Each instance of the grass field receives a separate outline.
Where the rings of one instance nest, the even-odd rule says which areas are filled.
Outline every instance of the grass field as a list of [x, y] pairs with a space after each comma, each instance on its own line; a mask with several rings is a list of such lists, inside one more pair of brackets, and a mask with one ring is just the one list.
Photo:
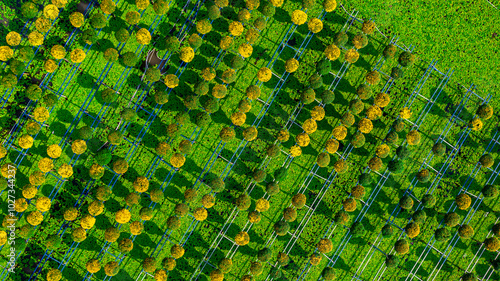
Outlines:
[[[99, 39], [90, 49], [84, 62], [77, 68], [64, 60], [46, 87], [63, 94], [40, 133], [22, 161], [15, 141], [2, 163], [19, 163], [16, 184], [19, 188], [29, 183], [29, 176], [46, 153], [47, 145], [63, 142], [63, 155], [54, 162], [74, 164], [74, 176], [63, 182], [54, 170], [47, 174], [45, 183], [38, 188], [38, 195], [53, 197], [52, 208], [31, 238], [19, 260], [16, 274], [0, 275], [3, 280], [28, 280], [40, 260], [46, 261], [37, 280], [44, 280], [48, 268], [61, 268], [55, 260], [64, 261], [63, 280], [82, 280], [86, 275], [85, 262], [98, 257], [103, 265], [122, 256], [121, 268], [115, 280], [153, 279], [142, 271], [142, 260], [154, 254], [159, 270], [163, 259], [170, 256], [170, 246], [181, 243], [187, 251], [169, 275], [169, 280], [196, 280], [209, 280], [210, 273], [221, 259], [230, 255], [233, 261], [232, 271], [225, 274], [225, 280], [239, 280], [246, 275], [260, 248], [272, 245], [273, 255], [256, 280], [264, 280], [279, 268], [284, 280], [317, 280], [330, 259], [337, 260], [333, 266], [338, 280], [346, 280], [357, 274], [361, 280], [379, 278], [378, 269], [384, 269], [383, 280], [402, 280], [406, 278], [462, 187], [472, 172], [474, 177], [467, 191], [478, 197], [485, 183], [496, 184], [496, 166], [475, 172], [478, 160], [497, 131], [497, 115], [486, 121], [481, 131], [472, 131], [453, 160], [442, 157], [429, 157], [430, 150], [449, 122], [471, 83], [476, 84], [479, 97], [492, 96], [490, 104], [497, 109], [498, 41], [499, 11], [485, 1], [472, 4], [464, 1], [447, 3], [354, 1], [345, 4], [346, 10], [357, 9], [361, 18], [372, 18], [387, 38], [375, 31], [366, 47], [359, 50], [360, 58], [355, 64], [344, 63], [343, 55], [332, 63], [332, 72], [323, 76], [323, 86], [315, 91], [334, 89], [335, 101], [325, 106], [317, 101], [305, 105], [299, 102], [300, 95], [324, 54], [325, 47], [333, 42], [333, 34], [344, 28], [348, 17], [341, 7], [324, 17], [324, 30], [312, 36], [305, 24], [297, 27], [286, 48], [279, 44], [292, 26], [290, 14], [301, 7], [301, 1], [289, 0], [271, 17], [254, 46], [253, 54], [237, 72], [236, 82], [228, 86], [229, 94], [219, 101], [219, 110], [212, 113], [209, 125], [199, 128], [193, 122], [208, 97], [200, 95], [197, 108], [189, 111], [190, 121], [179, 127], [177, 134], [167, 135], [165, 125], [176, 123], [175, 115], [183, 112], [204, 67], [217, 63], [217, 77], [229, 68], [243, 37], [235, 38], [232, 49], [223, 52], [218, 43], [245, 4], [236, 0], [233, 8], [225, 8], [189, 64], [181, 63], [178, 53], [167, 52], [161, 42], [156, 45], [160, 57], [169, 56], [168, 74], [179, 75], [180, 85], [169, 92], [161, 81], [154, 84], [141, 82], [143, 68], [125, 68], [121, 62], [109, 64], [102, 58], [105, 49], [119, 45], [112, 33], [128, 24], [122, 19], [127, 11], [137, 10], [133, 0], [118, 2], [116, 14], [98, 35]], [[330, 165], [318, 169], [315, 163], [352, 100], [356, 99], [355, 89], [365, 82], [365, 75], [383, 60], [381, 53], [394, 34], [406, 45], [414, 45], [418, 61], [405, 69], [405, 76], [392, 84], [389, 93], [392, 101], [383, 109], [384, 115], [373, 122], [374, 128], [366, 137], [366, 144], [349, 152], [351, 136], [358, 130], [356, 125], [348, 127], [348, 137], [341, 142], [338, 153], [331, 155]], [[451, 67], [454, 71], [445, 87], [446, 76], [434, 70], [411, 105], [412, 115], [383, 163], [383, 168], [366, 187], [365, 199], [374, 197], [371, 206], [360, 201], [347, 226], [333, 224], [333, 217], [380, 145], [426, 72], [432, 59], [438, 60], [437, 68], [445, 74]], [[459, 240], [437, 278], [457, 280], [467, 271], [482, 277], [489, 269], [489, 259], [496, 259], [496, 253], [485, 252], [475, 267], [469, 269], [470, 259], [483, 248], [482, 243], [497, 220], [498, 202], [495, 197], [467, 210], [456, 210], [460, 217], [476, 230], [472, 240]], [[144, 232], [134, 238], [134, 249], [127, 255], [121, 255], [117, 244], [104, 241], [104, 231], [115, 224], [115, 212], [126, 206], [126, 197], [135, 191], [132, 184], [139, 175], [150, 179], [150, 189], [163, 188], [165, 200], [158, 204], [152, 203], [149, 194], [141, 193], [139, 204], [130, 207], [133, 221], [139, 219], [139, 209], [154, 205], [154, 218], [144, 222]], [[400, 211], [398, 200], [410, 186], [416, 202], [433, 186], [438, 204], [428, 211], [419, 236], [411, 240], [410, 253], [402, 256], [398, 267], [385, 269], [385, 257], [403, 232], [397, 229], [391, 238], [378, 239], [381, 229], [394, 210], [399, 214], [393, 224], [404, 228], [414, 211]], [[79, 226], [79, 219], [70, 223], [63, 219], [63, 211], [77, 202], [81, 214], [86, 214], [89, 204], [95, 200], [95, 189], [103, 184], [113, 186], [111, 198], [104, 203], [105, 212], [97, 217], [96, 225], [87, 232], [87, 240], [74, 244], [70, 233]], [[139, 27], [156, 27], [153, 39], [177, 34], [187, 14], [181, 12], [184, 1], [173, 1], [168, 14], [160, 20], [150, 7], [143, 13]], [[47, 38], [36, 58], [28, 69], [36, 79], [44, 79], [43, 58], [50, 56], [50, 46], [67, 41], [73, 28], [65, 20], [76, 4], [70, 3]], [[377, 183], [413, 123], [420, 122], [421, 145], [410, 147], [411, 155], [405, 162], [404, 172], [390, 175], [382, 186]], [[246, 95], [244, 90], [251, 84], [260, 85], [261, 101], [253, 100], [244, 126], [235, 128], [236, 138], [224, 144], [220, 142], [219, 131], [232, 123], [230, 118]], [[104, 147], [113, 151], [113, 163], [118, 157], [127, 159], [130, 167], [124, 175], [115, 174], [110, 164], [101, 180], [89, 179], [88, 170], [95, 161], [95, 153]], [[326, 114], [299, 157], [292, 158], [287, 151], [296, 144], [295, 136], [303, 132], [302, 125], [316, 105], [323, 105]], [[297, 192], [307, 195], [307, 205], [317, 209], [311, 214], [307, 207], [298, 210], [287, 236], [276, 236], [272, 226], [283, 218], [283, 211]], [[472, 94], [445, 138], [450, 145], [459, 142], [482, 100]], [[224, 177], [226, 190], [216, 195], [216, 203], [204, 221], [197, 222], [191, 214], [201, 203], [201, 196], [212, 192], [208, 184], [213, 177]], [[236, 211], [234, 202], [244, 192], [253, 199], [248, 211], [254, 211], [256, 199], [269, 197], [270, 206], [258, 224], [248, 224], [247, 211]], [[171, 230], [165, 225], [177, 204], [184, 202], [184, 192], [189, 188], [199, 189], [197, 198], [190, 204], [190, 214], [180, 218], [180, 228]], [[451, 164], [439, 183], [411, 183], [425, 159], [437, 171], [445, 164]], [[333, 241], [333, 250], [304, 276], [302, 270], [309, 267], [309, 257], [316, 249], [316, 242], [325, 235]], [[87, 141], [88, 151], [78, 157], [71, 151], [71, 143], [78, 138], [75, 129], [85, 125], [95, 128], [93, 137]], [[183, 168], [173, 169], [168, 162], [183, 138], [194, 142]], [[265, 191], [276, 170], [285, 165], [289, 169], [286, 178], [279, 182], [281, 192], [270, 198]], [[57, 232], [62, 225], [65, 230], [62, 245], [47, 258], [44, 254], [46, 237]], [[416, 273], [421, 279], [431, 274], [441, 258], [433, 249]], [[366, 212], [362, 220], [367, 234], [343, 242], [350, 226], [361, 212]], [[266, 151], [282, 128], [288, 128], [290, 139], [278, 144], [281, 151], [276, 157], [267, 157]], [[95, 96], [106, 87], [112, 87], [120, 93], [117, 101], [105, 105]], [[138, 44], [133, 35], [121, 50], [140, 53], [141, 63], [150, 47]], [[119, 146], [106, 144], [106, 137], [113, 128], [122, 128], [125, 138]], [[261, 85], [257, 80], [256, 71], [272, 62], [274, 77]], [[285, 77], [285, 61], [301, 53], [299, 71]], [[255, 122], [259, 123], [257, 140], [250, 142], [243, 141], [242, 130]], [[231, 240], [243, 229], [250, 234], [250, 244], [237, 248]], [[134, 122], [124, 122], [119, 116], [122, 108], [136, 108], [138, 119]], [[168, 103], [159, 108], [151, 93], [164, 90], [170, 93]], [[337, 175], [332, 163], [347, 156], [349, 172]], [[173, 148], [165, 157], [158, 156], [154, 148], [161, 141], [167, 141]], [[398, 64], [397, 59], [387, 59], [378, 70], [388, 74]], [[257, 183], [250, 176], [257, 168], [267, 171], [265, 182]], [[287, 252], [291, 262], [284, 267], [275, 262], [280, 251]], [[322, 6], [318, 3], [306, 11], [310, 19], [322, 14]], [[360, 31], [361, 22], [354, 22], [347, 33], [351, 38]], [[129, 224], [122, 224], [120, 239], [131, 237]], [[382, 75], [382, 81], [372, 92], [379, 92], [392, 81]], [[22, 87], [18, 87], [8, 101], [24, 98]], [[87, 47], [77, 36], [70, 49]], [[496, 159], [500, 148], [496, 144], [487, 151]], [[348, 70], [337, 85], [332, 87], [345, 66]], [[445, 251], [448, 242], [433, 245], [438, 251]], [[22, 23], [13, 19], [9, 29], [17, 30]], [[92, 276], [91, 280], [105, 279], [102, 270]], [[5, 263], [9, 248], [4, 246], [0, 252]], [[33, 110], [34, 104], [19, 104], [20, 109]], [[367, 115], [364, 111], [355, 115], [356, 123]], [[19, 226], [26, 225], [26, 215], [20, 214]], [[204, 5], [196, 19], [207, 17]], [[25, 212], [36, 211], [34, 199]], [[260, 11], [252, 11], [251, 22], [260, 16]], [[371, 98], [363, 102], [366, 109], [374, 102]], [[307, 49], [294, 50], [309, 40]], [[340, 245], [346, 246], [341, 255], [337, 255]], [[427, 101], [440, 91], [439, 98]], [[81, 198], [82, 189], [90, 192]], [[217, 234], [228, 227], [224, 236]], [[6, 202], [7, 196], [5, 191], [1, 199]], [[30, 84], [26, 76], [21, 83]], [[458, 226], [449, 230], [455, 234]], [[448, 153], [456, 153], [449, 146]]]

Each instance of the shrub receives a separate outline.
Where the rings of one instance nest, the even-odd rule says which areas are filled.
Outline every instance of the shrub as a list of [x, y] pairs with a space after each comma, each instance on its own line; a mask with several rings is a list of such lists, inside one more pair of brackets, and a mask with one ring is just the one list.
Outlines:
[[370, 174], [368, 173], [362, 173], [358, 178], [358, 180], [359, 184], [364, 185], [368, 185], [372, 182], [372, 178]]
[[408, 195], [404, 195], [404, 196], [400, 198], [399, 203], [399, 204], [402, 209], [409, 210], [413, 208], [414, 202], [412, 198]]
[[377, 85], [380, 81], [380, 75], [378, 71], [374, 70], [367, 73], [365, 79], [366, 77], [366, 82], [371, 85]]
[[493, 166], [494, 162], [494, 160], [491, 154], [485, 154], [480, 157], [479, 162], [484, 168], [489, 168]]
[[358, 148], [363, 146], [365, 143], [365, 136], [360, 132], [356, 132], [353, 136], [351, 142], [354, 148]]
[[324, 278], [324, 280], [334, 280], [336, 277], [334, 270], [332, 267], [327, 266], [327, 267], [324, 268], [320, 276]]
[[368, 39], [366, 35], [361, 33], [359, 33], [353, 37], [352, 42], [353, 46], [357, 49], [361, 49], [367, 46], [368, 42]]
[[409, 252], [409, 244], [406, 240], [402, 239], [397, 241], [394, 246], [396, 252], [399, 254], [403, 255]]
[[369, 160], [368, 165], [369, 168], [374, 171], [379, 171], [383, 168], [382, 167], [383, 164], [381, 159], [377, 157], [374, 157]]
[[490, 119], [493, 115], [493, 109], [490, 105], [486, 104], [484, 104], [480, 106], [476, 112], [476, 113], [479, 117], [480, 118], [486, 120]]
[[471, 238], [474, 234], [474, 232], [473, 228], [466, 224], [463, 225], [458, 228], [458, 232], [459, 236], [463, 239], [467, 239]]
[[351, 212], [355, 211], [357, 206], [356, 201], [352, 198], [346, 198], [342, 203], [343, 207], [346, 212]]
[[396, 159], [389, 161], [387, 168], [388, 166], [389, 171], [390, 171], [395, 174], [400, 174], [404, 169], [404, 163], [401, 161]]
[[285, 236], [288, 232], [289, 228], [289, 224], [285, 221], [280, 221], [276, 223], [275, 223], [273, 227], [274, 230], [278, 236]]
[[431, 194], [425, 194], [422, 198], [421, 202], [425, 208], [433, 208], [436, 202], [436, 201], [435, 197]]
[[236, 197], [235, 203], [236, 207], [241, 211], [245, 211], [246, 210], [250, 207], [251, 203], [251, 197], [248, 195], [244, 193], [237, 198]]
[[244, 246], [248, 244], [250, 242], [250, 238], [247, 232], [241, 231], [235, 236], [234, 240], [236, 244], [240, 246]]
[[404, 67], [413, 65], [416, 59], [415, 55], [409, 52], [404, 52], [402, 53], [401, 53], [398, 60], [399, 64]]
[[325, 56], [331, 61], [334, 61], [338, 59], [340, 55], [340, 50], [336, 45], [332, 44], [332, 45], [327, 46], [324, 51]]
[[396, 150], [396, 155], [402, 160], [406, 159], [408, 158], [410, 154], [410, 150], [405, 146], [399, 146]]
[[464, 193], [463, 193], [461, 194], [460, 194], [456, 197], [455, 202], [456, 203], [458, 208], [462, 210], [466, 210], [470, 206], [471, 202], [471, 200], [470, 196]]
[[382, 237], [387, 238], [391, 237], [393, 235], [394, 231], [392, 226], [388, 224], [386, 224], [381, 230]]
[[296, 220], [297, 216], [297, 212], [295, 208], [291, 207], [286, 207], [288, 208], [285, 208], [283, 213], [283, 217], [286, 222], [292, 222]]
[[132, 251], [133, 247], [133, 241], [127, 238], [125, 238], [119, 241], [121, 242], [118, 243], [118, 247], [120, 251], [122, 254], [126, 254]]
[[277, 182], [274, 181], [269, 183], [266, 186], [266, 192], [271, 196], [278, 194], [280, 191], [280, 190], [279, 186]]
[[431, 175], [428, 169], [421, 169], [416, 175], [417, 180], [420, 182], [425, 183], [429, 181], [431, 176]]
[[460, 217], [457, 213], [453, 212], [448, 212], [444, 217], [444, 223], [449, 227], [454, 227], [459, 224], [460, 220]]
[[481, 192], [485, 196], [483, 197], [489, 198], [493, 198], [497, 197], [499, 192], [497, 188], [495, 186], [491, 185], [485, 185]]

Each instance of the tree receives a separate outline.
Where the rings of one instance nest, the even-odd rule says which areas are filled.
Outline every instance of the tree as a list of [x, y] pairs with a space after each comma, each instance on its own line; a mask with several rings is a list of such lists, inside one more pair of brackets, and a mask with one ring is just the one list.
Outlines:
[[300, 192], [292, 197], [292, 205], [298, 209], [300, 209], [304, 207], [306, 203], [306, 196]]
[[174, 258], [170, 257], [167, 257], [162, 260], [162, 267], [169, 271], [171, 271], [175, 269], [176, 265], [176, 260]]
[[371, 120], [367, 118], [362, 118], [358, 123], [358, 128], [362, 133], [367, 134], [371, 132], [373, 128], [373, 125]]
[[60, 270], [52, 268], [47, 272], [47, 276], [46, 277], [47, 281], [58, 281], [62, 279], [62, 274]]
[[265, 2], [262, 7], [262, 11], [261, 11], [264, 16], [269, 17], [273, 17], [275, 13], [275, 8], [271, 2]]
[[355, 237], [360, 237], [364, 235], [365, 235], [366, 231], [363, 224], [360, 222], [354, 222], [351, 227], [350, 230], [350, 231], [354, 238]]
[[195, 55], [193, 48], [192, 48], [188, 46], [184, 46], [186, 47], [182, 47], [180, 51], [180, 59], [184, 62], [188, 63], [192, 61]]
[[215, 98], [220, 99], [224, 98], [225, 97], [227, 93], [227, 89], [225, 85], [221, 84], [216, 84], [212, 89], [212, 94]]
[[361, 49], [367, 46], [368, 42], [368, 39], [366, 35], [362, 33], [359, 33], [353, 37], [352, 42], [353, 46], [357, 49]]
[[400, 260], [396, 255], [387, 255], [385, 261], [386, 266], [389, 268], [393, 268], [397, 266], [399, 264]]
[[425, 208], [433, 208], [436, 202], [436, 201], [435, 197], [431, 194], [426, 194], [422, 197], [421, 202]]
[[257, 74], [257, 76], [258, 80], [264, 82], [268, 82], [272, 77], [272, 72], [269, 68], [265, 67], [261, 67], [263, 68], [260, 68]]
[[136, 11], [129, 11], [125, 16], [126, 22], [130, 25], [136, 25], [140, 22], [141, 18], [140, 13]]
[[493, 198], [497, 197], [499, 192], [498, 190], [495, 186], [491, 185], [485, 185], [481, 191], [484, 197], [489, 198]]
[[433, 148], [432, 146], [432, 151], [434, 155], [439, 157], [443, 156], [446, 152], [446, 146], [441, 142], [434, 144]]
[[266, 212], [269, 208], [270, 206], [269, 201], [263, 198], [261, 198], [256, 201], [256, 205], [255, 207], [256, 211], [260, 212], [261, 213]]
[[246, 210], [250, 207], [251, 203], [251, 197], [248, 195], [244, 193], [242, 194], [236, 198], [235, 203], [236, 207], [241, 211], [245, 211]]
[[388, 166], [389, 171], [390, 171], [395, 174], [399, 174], [404, 171], [404, 163], [401, 161], [397, 159], [396, 159], [389, 161], [387, 168]]
[[270, 260], [272, 256], [272, 250], [269, 248], [263, 248], [257, 252], [257, 259], [262, 262], [266, 262]]
[[[130, 36], [130, 35], [129, 31], [125, 28], [119, 28], [115, 33], [115, 37], [118, 42], [123, 43], [127, 42]], [[118, 57], [118, 52], [116, 52], [116, 57]], [[104, 53], [106, 59], [109, 61], [106, 57], [106, 53]], [[112, 49], [114, 48], [109, 48]], [[135, 54], [134, 55], [135, 57]]]
[[326, 57], [327, 58], [331, 61], [334, 61], [338, 59], [340, 55], [340, 50], [336, 45], [332, 44], [330, 45], [329, 45], [325, 48], [324, 53]]
[[488, 251], [495, 252], [499, 250], [500, 248], [500, 242], [498, 238], [496, 237], [491, 237], [486, 239], [485, 239], [484, 243], [485, 247]]
[[327, 266], [327, 267], [324, 268], [321, 274], [321, 275], [324, 279], [325, 280], [329, 281], [330, 280], [334, 280], [336, 277], [334, 270], [332, 267]]
[[406, 135], [406, 139], [409, 145], [417, 145], [419, 144], [421, 140], [420, 133], [416, 130], [412, 130]]
[[219, 138], [220, 137], [222, 142], [226, 142], [230, 141], [235, 137], [235, 133], [234, 128], [226, 126], [227, 127], [222, 128], [219, 134]]
[[403, 240], [399, 240], [395, 243], [394, 248], [397, 253], [403, 255], [409, 252], [409, 244], [406, 240], [402, 239]]
[[330, 161], [330, 157], [328, 153], [322, 152], [324, 153], [320, 153], [317, 158], [317, 161], [316, 161], [319, 167], [327, 167], [329, 165]]
[[81, 49], [75, 49], [71, 51], [70, 56], [71, 61], [76, 64], [83, 62], [86, 56], [86, 53]]
[[274, 181], [269, 183], [266, 186], [266, 192], [271, 196], [278, 194], [280, 191], [280, 190], [279, 186], [277, 182]]
[[[25, 63], [19, 60], [14, 59], [9, 62], [10, 70], [13, 74], [17, 76], [21, 75], [24, 71], [26, 67]], [[5, 58], [0, 58], [0, 60], [5, 61], [8, 59], [4, 57]], [[30, 94], [29, 96], [28, 94], [28, 98], [31, 98]], [[41, 90], [40, 93], [41, 95]], [[0, 55], [1, 57], [1, 53]], [[36, 84], [35, 86], [37, 86]]]
[[[402, 78], [404, 75], [404, 71], [401, 69], [397, 67], [393, 67], [391, 70], [391, 75], [390, 73], [391, 78], [396, 79]], [[409, 115], [400, 115], [405, 119], [409, 119], [411, 116], [411, 114]], [[404, 108], [405, 112], [411, 113], [408, 108]], [[406, 117], [403, 117], [404, 116]]]
[[[13, 46], [17, 46], [20, 44], [21, 40], [21, 35], [18, 33], [14, 31], [10, 31], [6, 36], [6, 41], [8, 45]], [[28, 1], [27, 3], [29, 3]], [[21, 7], [22, 9], [22, 6]]]
[[406, 51], [406, 52], [401, 53], [398, 59], [398, 61], [401, 66], [405, 67], [413, 65], [416, 59], [415, 55], [411, 53]]
[[79, 243], [83, 242], [87, 238], [87, 234], [84, 228], [80, 227], [73, 229], [72, 235], [71, 233], [72, 237], [72, 238], [74, 242]]
[[372, 178], [370, 174], [368, 173], [362, 173], [358, 178], [359, 185], [360, 184], [365, 186], [368, 185], [372, 182]]
[[444, 223], [449, 227], [453, 227], [459, 224], [460, 220], [460, 216], [457, 213], [453, 212], [448, 212], [444, 217]]
[[349, 219], [349, 215], [346, 211], [342, 210], [340, 210], [335, 214], [334, 218], [334, 222], [341, 225], [345, 225], [348, 223]]
[[289, 263], [290, 259], [288, 255], [286, 253], [282, 252], [279, 252], [277, 258], [277, 264], [281, 266], [285, 266]]
[[479, 117], [480, 118], [486, 120], [490, 119], [493, 115], [493, 109], [490, 105], [486, 104], [482, 104], [477, 110], [476, 113]]
[[129, 210], [124, 208], [122, 209], [121, 209], [115, 213], [115, 218], [116, 222], [120, 224], [124, 224], [130, 221], [131, 217], [131, 214]]
[[107, 19], [106, 18], [103, 14], [99, 13], [95, 13], [90, 19], [90, 25], [95, 29], [101, 29], [105, 27], [107, 23]]
[[261, 220], [261, 213], [260, 213], [257, 211], [251, 211], [250, 213], [249, 211], [247, 218], [250, 223], [256, 224], [260, 222]]
[[420, 227], [418, 223], [414, 222], [409, 222], [405, 228], [405, 231], [408, 237], [412, 239], [413, 238], [414, 238], [420, 234]]
[[161, 73], [159, 69], [154, 67], [151, 67], [147, 69], [145, 73], [144, 80], [147, 82], [154, 83], [160, 80], [161, 76]]
[[293, 157], [297, 157], [301, 155], [302, 154], [302, 150], [300, 146], [296, 145], [295, 145], [290, 148], [289, 152], [292, 158]]
[[159, 15], [165, 15], [169, 8], [169, 5], [167, 1], [163, 0], [158, 0], [153, 2], [153, 8], [156, 14]]
[[359, 148], [365, 145], [365, 139], [366, 141], [364, 134], [360, 132], [356, 132], [353, 136], [351, 140], [351, 144], [352, 144], [354, 148]]
[[215, 6], [217, 5], [212, 5], [207, 8], [208, 12], [208, 16], [211, 20], [215, 20], [219, 18], [221, 14], [220, 11], [219, 7]]
[[285, 63], [285, 70], [288, 72], [292, 73], [296, 71], [299, 67], [299, 61], [294, 58], [289, 58]]
[[248, 244], [250, 242], [250, 238], [247, 232], [241, 231], [235, 236], [234, 240], [236, 244], [240, 246], [244, 246]]
[[246, 119], [246, 114], [242, 112], [236, 112], [232, 114], [230, 118], [232, 122], [235, 126], [241, 126], [245, 123]]
[[462, 210], [464, 210], [468, 209], [471, 203], [471, 199], [470, 196], [464, 193], [463, 193], [461, 194], [460, 194], [456, 197], [455, 202], [456, 203], [458, 208]]
[[142, 263], [143, 269], [146, 272], [150, 273], [154, 273], [156, 270], [157, 265], [156, 264], [156, 260], [152, 257], [148, 257], [144, 259]]
[[323, 238], [316, 244], [316, 248], [317, 246], [319, 252], [325, 254], [330, 253], [333, 249], [333, 244], [331, 240], [327, 238]]
[[257, 129], [253, 126], [251, 127], [247, 127], [249, 128], [244, 129], [243, 134], [243, 138], [248, 141], [252, 141], [256, 139], [258, 135], [258, 133]]
[[29, 1], [28, 2], [24, 2], [21, 6], [21, 12], [23, 16], [29, 19], [31, 19], [37, 16], [38, 12], [38, 8], [33, 2]]
[[386, 46], [383, 51], [383, 56], [387, 59], [393, 58], [395, 55], [397, 50], [395, 46], [391, 44], [390, 44]]
[[72, 152], [78, 155], [83, 154], [87, 149], [87, 145], [85, 141], [83, 140], [74, 140], [71, 146]]
[[211, 31], [212, 27], [211, 23], [206, 19], [205, 19], [198, 21], [198, 23], [196, 24], [196, 28], [198, 32], [198, 33], [203, 34], [203, 35], [208, 33]]
[[133, 247], [133, 241], [127, 238], [125, 238], [119, 241], [121, 242], [118, 243], [118, 247], [120, 251], [122, 254], [126, 254], [132, 251]]
[[167, 281], [168, 276], [166, 270], [162, 269], [159, 269], [155, 271], [154, 275], [154, 279], [157, 281]]
[[73, 174], [73, 167], [71, 165], [64, 163], [58, 169], [58, 174], [63, 178], [68, 178], [72, 176]]
[[206, 209], [201, 207], [197, 208], [196, 208], [193, 213], [193, 217], [198, 221], [204, 221], [208, 217], [208, 213]]
[[355, 121], [355, 119], [353, 115], [349, 112], [346, 112], [342, 115], [341, 122], [345, 127], [349, 127], [353, 125]]
[[345, 54], [344, 58], [347, 62], [352, 64], [357, 62], [357, 61], [359, 58], [359, 54], [356, 49], [349, 49]]
[[44, 107], [37, 107], [33, 112], [33, 116], [35, 120], [41, 123], [42, 123], [48, 120], [49, 116], [50, 118], [49, 111]]
[[212, 190], [217, 193], [223, 191], [225, 187], [225, 185], [224, 181], [220, 178], [216, 177], [217, 178], [213, 178], [210, 182], [209, 185]]
[[280, 236], [284, 236], [288, 233], [289, 229], [289, 224], [285, 221], [278, 221], [278, 222], [274, 224], [273, 228], [277, 235]]
[[356, 200], [355, 200], [352, 198], [346, 198], [342, 203], [343, 207], [346, 212], [351, 212], [355, 211], [357, 207]]
[[471, 238], [474, 234], [474, 232], [473, 228], [466, 224], [463, 225], [458, 228], [458, 232], [459, 236], [463, 239], [467, 239]]
[[404, 196], [400, 198], [399, 203], [399, 204], [402, 209], [409, 210], [413, 208], [414, 202], [412, 198], [408, 195], [404, 195]]
[[224, 273], [223, 273], [218, 269], [214, 269], [216, 270], [211, 271], [209, 277], [210, 275], [210, 281], [223, 281], [224, 279]]
[[313, 33], [319, 33], [323, 28], [323, 24], [321, 20], [317, 18], [312, 18], [308, 23], [308, 29]]
[[297, 25], [301, 25], [305, 23], [307, 20], [307, 15], [304, 11], [300, 10], [296, 10], [292, 12], [291, 19], [293, 23]]
[[50, 250], [56, 250], [60, 247], [62, 240], [60, 236], [55, 234], [51, 234], [53, 235], [48, 235], [44, 242], [45, 242], [45, 246]]
[[82, 35], [81, 40], [85, 43], [91, 45], [89, 44], [93, 44], [98, 40], [97, 33], [94, 28], [86, 28], [82, 33]]
[[361, 185], [357, 184], [359, 185], [354, 186], [351, 190], [351, 192], [350, 192], [353, 197], [357, 199], [362, 199], [365, 195], [365, 188]]
[[104, 267], [104, 271], [107, 276], [113, 276], [117, 275], [120, 269], [119, 266], [118, 262], [114, 261], [109, 261]]
[[450, 239], [451, 238], [451, 234], [449, 230], [446, 228], [443, 227], [436, 230], [434, 235], [435, 239], [439, 242], [444, 242]]
[[114, 227], [110, 227], [106, 229], [104, 235], [106, 241], [112, 243], [117, 241], [120, 235], [120, 231], [118, 228]]
[[474, 119], [470, 121], [469, 125], [473, 131], [480, 131], [483, 127], [483, 122], [478, 118], [474, 118]]
[[18, 142], [19, 146], [24, 149], [28, 149], [31, 147], [32, 147], [34, 139], [30, 135], [26, 134], [25, 134], [20, 137], [19, 136]]
[[79, 213], [77, 209], [73, 207], [69, 207], [71, 208], [66, 209], [64, 213], [64, 219], [68, 221], [74, 221], [78, 217]]
[[231, 47], [233, 42], [233, 38], [229, 36], [223, 36], [220, 41], [219, 46], [222, 50], [226, 50], [230, 48]]
[[73, 12], [69, 17], [69, 18], [71, 25], [77, 28], [80, 28], [84, 23], [84, 16], [82, 13], [78, 12]]
[[394, 231], [392, 226], [388, 224], [386, 224], [381, 230], [382, 237], [387, 238], [391, 237], [393, 235]]
[[241, 22], [235, 21], [234, 21], [230, 23], [229, 28], [229, 32], [230, 32], [232, 36], [236, 37], [241, 35], [243, 33], [244, 29], [244, 28]]
[[494, 160], [491, 154], [485, 154], [480, 157], [479, 162], [483, 168], [491, 168], [493, 166], [494, 162]]
[[297, 216], [297, 212], [295, 208], [291, 207], [288, 207], [284, 209], [283, 215], [283, 219], [287, 222], [292, 222], [296, 220]]
[[378, 84], [380, 81], [380, 75], [378, 71], [374, 70], [369, 72], [366, 75], [366, 82], [371, 85], [378, 85]]
[[381, 159], [377, 157], [374, 157], [369, 160], [368, 165], [369, 168], [374, 171], [379, 171], [383, 168], [382, 167], [383, 164]]
[[94, 217], [90, 215], [86, 215], [81, 219], [80, 224], [83, 229], [91, 229], [95, 224], [96, 219]]
[[410, 155], [410, 150], [405, 146], [399, 146], [396, 150], [396, 155], [402, 160], [407, 159]]
[[421, 209], [423, 210], [418, 210], [412, 215], [412, 219], [417, 223], [419, 224], [419, 225], [424, 223], [427, 217], [425, 210]]
[[405, 128], [405, 123], [400, 119], [398, 119], [394, 121], [392, 125], [393, 129], [397, 132], [400, 132], [404, 130]]

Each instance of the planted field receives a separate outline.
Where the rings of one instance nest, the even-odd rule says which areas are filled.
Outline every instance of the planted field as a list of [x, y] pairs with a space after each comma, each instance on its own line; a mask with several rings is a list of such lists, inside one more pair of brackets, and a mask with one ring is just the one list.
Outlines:
[[[0, 233], [1, 280], [269, 280], [426, 279], [477, 280], [498, 279], [499, 220], [497, 179], [499, 142], [494, 87], [482, 73], [477, 85], [469, 83], [470, 74], [455, 75], [461, 67], [449, 69], [405, 39], [391, 34], [359, 11], [332, 1], [225, 1], [107, 0], [92, 2], [36, 1], [11, 4], [16, 16], [5, 17], [0, 50], [2, 92], [1, 106], [2, 142], [0, 149], [3, 228]], [[373, 10], [381, 8], [359, 3]]]

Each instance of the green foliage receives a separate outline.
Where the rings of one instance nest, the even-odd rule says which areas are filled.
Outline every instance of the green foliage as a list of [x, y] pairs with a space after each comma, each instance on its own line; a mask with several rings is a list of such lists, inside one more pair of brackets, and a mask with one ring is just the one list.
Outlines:
[[92, 27], [96, 29], [100, 29], [105, 27], [107, 23], [107, 20], [103, 13], [95, 13], [90, 19], [90, 23]]
[[130, 36], [129, 31], [125, 28], [121, 28], [115, 32], [115, 37], [118, 42], [123, 43], [127, 42]]

